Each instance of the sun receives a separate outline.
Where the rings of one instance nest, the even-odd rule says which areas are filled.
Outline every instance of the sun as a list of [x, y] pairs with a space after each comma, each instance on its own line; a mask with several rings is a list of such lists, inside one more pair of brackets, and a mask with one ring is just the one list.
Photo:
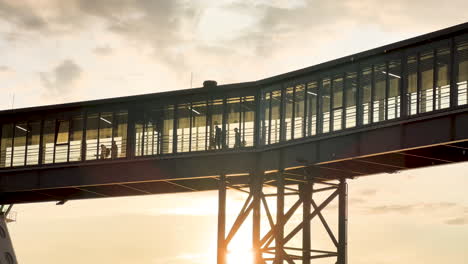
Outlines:
[[227, 254], [227, 264], [253, 264], [253, 253], [251, 249], [239, 248], [240, 249], [229, 250]]

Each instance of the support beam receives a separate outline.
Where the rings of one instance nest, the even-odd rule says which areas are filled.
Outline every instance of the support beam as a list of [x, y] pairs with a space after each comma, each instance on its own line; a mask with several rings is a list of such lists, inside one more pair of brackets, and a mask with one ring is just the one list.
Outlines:
[[303, 264], [311, 264], [311, 221], [305, 218], [311, 214], [312, 190], [312, 183], [308, 182], [303, 184], [300, 186], [301, 190], [301, 194], [303, 202], [303, 219], [304, 225], [303, 230], [302, 243], [303, 247], [302, 252], [303, 252], [302, 259]]
[[284, 175], [282, 169], [277, 175], [277, 210], [275, 234], [275, 259], [274, 264], [283, 264], [284, 257], [283, 254], [283, 250], [284, 246], [283, 242], [284, 234], [284, 200], [285, 196]]
[[253, 221], [252, 232], [252, 242], [254, 257], [254, 264], [263, 264], [260, 239], [261, 217], [261, 202], [262, 194], [263, 178], [264, 176], [262, 171], [256, 170], [251, 175], [250, 181], [251, 183], [252, 205], [253, 209], [253, 213], [252, 217]]
[[338, 196], [339, 194], [338, 203], [339, 216], [338, 223], [339, 221], [338, 228], [339, 235], [338, 240], [338, 259], [337, 264], [347, 264], [347, 220], [348, 222], [347, 215], [347, 197], [348, 193], [346, 179], [340, 179], [340, 183], [338, 189]]
[[222, 174], [219, 181], [218, 202], [218, 236], [217, 259], [217, 264], [226, 264], [226, 256], [227, 252], [225, 235], [226, 223], [226, 175]]
[[[254, 257], [254, 264], [264, 264], [268, 263], [275, 264], [293, 264], [298, 261], [304, 264], [313, 264], [317, 259], [328, 258], [336, 258], [336, 264], [347, 264], [347, 188], [346, 179], [341, 179], [339, 183], [327, 182], [319, 182], [309, 179], [297, 184], [299, 191], [294, 195], [299, 195], [297, 200], [285, 213], [286, 181], [283, 171], [279, 170], [276, 178], [269, 181], [276, 183], [276, 192], [268, 197], [276, 197], [276, 222], [268, 206], [266, 196], [262, 191], [263, 186], [274, 186], [265, 183], [264, 173], [255, 169], [250, 175], [249, 188], [249, 195], [246, 200], [227, 236], [221, 236], [225, 231], [225, 209], [226, 190], [229, 186], [226, 181], [222, 182], [219, 189], [220, 209], [218, 235], [218, 264], [226, 264], [226, 259], [222, 257], [222, 249], [226, 253], [229, 244], [249, 215], [252, 215], [252, 249]], [[318, 249], [312, 248], [312, 241], [311, 222], [314, 218], [320, 222], [334, 244], [334, 248], [322, 248]], [[336, 211], [339, 220], [337, 233], [339, 237], [335, 237], [334, 233], [321, 212], [337, 197], [339, 206]], [[260, 235], [261, 207], [263, 203], [270, 228], [261, 239]], [[285, 226], [295, 213], [301, 214], [302, 220], [292, 231], [285, 235]], [[327, 192], [329, 196], [318, 205], [313, 199], [313, 192]], [[297, 248], [286, 246], [293, 239], [302, 241], [302, 246]], [[296, 210], [302, 205], [303, 209], [300, 211]], [[314, 190], [315, 185], [319, 187]], [[302, 234], [301, 238], [296, 236]]]

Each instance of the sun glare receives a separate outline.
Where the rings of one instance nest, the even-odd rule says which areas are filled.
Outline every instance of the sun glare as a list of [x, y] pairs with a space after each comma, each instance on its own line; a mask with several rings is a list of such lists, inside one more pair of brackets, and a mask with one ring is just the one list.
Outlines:
[[237, 249], [235, 250], [229, 250], [227, 256], [227, 264], [253, 264], [253, 253], [251, 249]]

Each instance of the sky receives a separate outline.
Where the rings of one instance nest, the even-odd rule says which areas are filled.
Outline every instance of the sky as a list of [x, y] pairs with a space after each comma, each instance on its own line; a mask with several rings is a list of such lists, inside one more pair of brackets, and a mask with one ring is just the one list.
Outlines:
[[[237, 0], [174, 0], [170, 1], [130, 0], [36, 0], [32, 1], [0, 0], [0, 109], [8, 109], [200, 87], [204, 80], [212, 79], [221, 84], [256, 80], [302, 68], [468, 21], [466, 12], [461, 11], [466, 5], [465, 0], [447, 0], [442, 3], [435, 0], [393, 1], [347, 0], [338, 1], [264, 0], [243, 1]], [[216, 192], [203, 192], [190, 194], [118, 198], [69, 202], [61, 206], [50, 203], [21, 205], [15, 206], [19, 221], [10, 225], [19, 261], [26, 264], [91, 263], [145, 263], [178, 264], [214, 263], [216, 230]], [[467, 258], [468, 207], [466, 163], [452, 166], [409, 171], [390, 175], [379, 175], [350, 181], [350, 208], [349, 233], [350, 263], [375, 264], [412, 263], [464, 263]], [[236, 209], [242, 203], [238, 193], [229, 200]], [[248, 237], [248, 230], [244, 230], [244, 236]]]

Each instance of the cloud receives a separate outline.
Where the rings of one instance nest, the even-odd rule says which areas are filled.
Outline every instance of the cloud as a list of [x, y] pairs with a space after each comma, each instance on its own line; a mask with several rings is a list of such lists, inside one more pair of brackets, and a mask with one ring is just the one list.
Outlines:
[[452, 225], [467, 225], [468, 223], [468, 217], [459, 217], [457, 218], [453, 218], [445, 221], [445, 224]]
[[20, 3], [23, 1], [7, 1], [3, 0], [5, 1], [0, 1], [0, 17], [8, 22], [17, 26], [22, 29], [33, 31], [42, 30], [47, 27], [47, 23], [42, 17], [37, 14], [35, 9], [31, 6]]
[[107, 56], [112, 54], [113, 50], [109, 45], [105, 45], [103, 46], [98, 46], [93, 49], [93, 51], [96, 55]]
[[400, 213], [405, 213], [405, 214], [413, 211], [417, 206], [415, 205], [388, 205], [383, 206], [377, 206], [369, 208], [369, 213], [372, 214], [394, 213], [392, 212]]
[[49, 73], [40, 73], [40, 78], [43, 85], [46, 88], [48, 92], [56, 95], [60, 95], [67, 92], [71, 90], [79, 79], [82, 74], [82, 70], [80, 66], [70, 59], [64, 60], [58, 65]]
[[362, 198], [354, 197], [349, 199], [349, 204], [363, 204], [367, 202], [367, 200]]
[[377, 190], [375, 189], [365, 189], [361, 191], [360, 194], [364, 196], [375, 196], [377, 194]]
[[16, 71], [7, 66], [4, 65], [0, 65], [0, 77], [4, 79], [4, 80], [8, 79], [11, 80], [12, 77], [16, 75]]
[[[91, 28], [102, 30], [124, 39], [133, 47], [139, 50], [148, 52], [158, 62], [162, 62], [176, 74], [186, 74], [198, 68], [206, 75], [219, 76], [229, 81], [237, 81], [241, 78], [257, 78], [289, 70], [293, 67], [307, 66], [330, 58], [323, 43], [338, 42], [342, 36], [371, 25], [390, 31], [428, 30], [435, 25], [447, 26], [456, 21], [464, 22], [465, 18], [457, 9], [457, 2], [461, 7], [465, 2], [457, 0], [453, 4], [442, 7], [444, 14], [458, 14], [449, 18], [440, 15], [440, 3], [434, 0], [426, 1], [417, 0], [410, 2], [401, 0], [383, 3], [368, 0], [320, 1], [303, 0], [287, 1], [278, 0], [272, 1], [258, 0], [247, 3], [239, 0], [223, 1], [216, 2], [179, 0], [169, 1], [135, 0], [70, 0], [65, 3], [61, 0], [27, 1], [0, 0], [0, 19], [17, 27], [21, 35], [22, 31], [42, 33], [44, 37], [50, 37], [51, 33], [69, 35], [89, 30]], [[233, 68], [251, 65], [254, 61], [256, 68], [264, 71], [251, 76], [240, 75], [233, 77]], [[229, 15], [226, 20], [231, 19], [236, 26], [231, 28], [224, 25], [219, 17], [207, 19], [213, 9], [220, 10]], [[219, 31], [218, 38], [206, 40], [206, 34], [200, 34], [201, 30], [209, 32]], [[110, 50], [97, 48], [94, 53], [103, 55]], [[363, 49], [368, 48], [367, 41], [363, 41]], [[433, 19], [427, 21], [427, 16]]]
[[368, 214], [377, 214], [398, 213], [406, 214], [411, 213], [432, 213], [446, 210], [459, 209], [463, 209], [464, 207], [456, 203], [448, 202], [439, 202], [437, 203], [425, 203], [403, 204], [398, 204], [378, 206], [373, 206], [365, 208]]

